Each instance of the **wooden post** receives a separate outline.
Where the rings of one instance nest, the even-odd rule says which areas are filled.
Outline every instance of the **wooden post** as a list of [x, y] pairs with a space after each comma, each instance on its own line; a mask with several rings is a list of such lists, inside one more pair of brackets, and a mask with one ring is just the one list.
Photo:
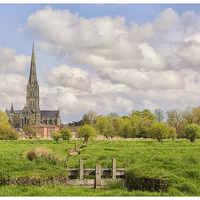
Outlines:
[[116, 159], [114, 157], [112, 160], [112, 179], [115, 180], [116, 178]]
[[79, 151], [78, 150], [78, 144], [76, 142], [75, 147], [75, 152]]
[[81, 179], [82, 181], [83, 177], [83, 159], [79, 159], [79, 179]]
[[101, 167], [98, 163], [95, 167], [95, 175], [94, 188], [96, 188], [96, 189], [101, 187]]

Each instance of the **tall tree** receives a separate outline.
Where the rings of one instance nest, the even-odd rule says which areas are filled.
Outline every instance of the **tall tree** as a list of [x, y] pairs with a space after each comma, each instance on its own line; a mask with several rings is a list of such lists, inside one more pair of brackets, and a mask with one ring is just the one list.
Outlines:
[[133, 128], [130, 118], [126, 116], [124, 116], [122, 117], [118, 119], [117, 118], [118, 130], [118, 135], [125, 138], [130, 138], [134, 137], [133, 132]]
[[114, 129], [114, 125], [113, 118], [110, 116], [103, 116], [99, 117], [96, 123], [96, 126], [99, 133], [104, 136], [108, 139], [109, 138], [113, 138], [115, 134]]
[[156, 117], [158, 122], [160, 122], [165, 118], [164, 111], [163, 111], [160, 109], [156, 109], [154, 110], [154, 114]]
[[194, 109], [193, 107], [188, 107], [183, 111], [182, 118], [187, 121], [185, 122], [188, 124], [192, 124], [194, 121], [195, 120]]
[[166, 114], [167, 120], [166, 120], [168, 125], [175, 128], [178, 135], [178, 139], [179, 138], [184, 136], [184, 123], [182, 119], [183, 111], [179, 109], [173, 109], [175, 110], [170, 110], [166, 112]]
[[142, 110], [144, 111], [133, 110], [132, 112], [132, 116], [134, 114], [138, 116], [141, 116], [142, 118], [146, 118], [150, 120], [156, 120], [156, 116], [153, 114], [152, 114], [150, 110], [146, 109]]

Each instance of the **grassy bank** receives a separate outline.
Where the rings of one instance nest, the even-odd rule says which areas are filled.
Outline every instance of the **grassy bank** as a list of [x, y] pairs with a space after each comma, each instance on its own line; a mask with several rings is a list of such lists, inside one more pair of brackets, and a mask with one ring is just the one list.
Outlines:
[[[42, 161], [36, 162], [36, 160], [30, 161], [25, 157], [25, 153], [28, 149], [33, 148], [43, 147], [52, 152], [55, 157], [59, 157], [61, 161], [66, 161], [69, 168], [74, 168], [78, 166], [79, 158], [82, 158], [86, 168], [94, 168], [96, 164], [100, 164], [102, 168], [106, 168], [112, 164], [112, 158], [116, 158], [118, 168], [119, 167], [126, 167], [128, 172], [138, 176], [155, 177], [159, 177], [168, 178], [169, 191], [166, 193], [145, 193], [137, 191], [131, 193], [125, 190], [121, 190], [123, 194], [118, 196], [125, 196], [129, 194], [132, 196], [143, 196], [149, 194], [146, 196], [157, 195], [165, 195], [181, 196], [192, 195], [196, 196], [200, 195], [200, 139], [193, 143], [184, 139], [174, 141], [169, 140], [164, 140], [164, 142], [160, 143], [155, 140], [109, 141], [89, 141], [89, 147], [84, 146], [83, 141], [70, 141], [69, 145], [66, 141], [61, 141], [57, 144], [51, 140], [42, 140], [39, 142], [34, 141], [34, 144], [28, 143], [32, 140], [6, 141], [0, 141], [0, 170], [9, 170], [11, 177], [36, 177], [40, 176], [44, 177], [51, 176], [61, 176], [65, 175], [65, 167], [61, 164], [49, 163], [44, 160]], [[78, 143], [80, 149], [84, 150], [80, 155], [70, 156], [68, 151], [75, 148], [75, 143]], [[5, 190], [9, 190], [9, 188], [14, 188], [14, 191], [23, 190], [23, 188], [16, 186], [5, 186], [0, 188], [0, 195], [6, 196]], [[55, 190], [63, 190], [63, 195], [71, 196], [71, 193], [67, 194], [68, 189], [60, 187], [55, 187]], [[38, 194], [43, 190], [48, 190], [49, 185], [42, 188], [33, 188], [30, 185], [31, 190], [38, 190]], [[81, 191], [87, 188], [75, 188], [74, 190], [80, 190], [77, 196], [82, 196]], [[91, 196], [101, 196], [101, 194], [97, 191], [91, 194]], [[111, 196], [114, 196], [111, 190], [102, 190], [102, 197], [104, 192], [110, 191]], [[51, 193], [46, 193], [43, 191], [44, 196], [50, 195]], [[55, 197], [56, 193], [51, 195]], [[27, 196], [31, 196], [31, 194], [27, 194]], [[90, 196], [89, 194], [84, 196]]]

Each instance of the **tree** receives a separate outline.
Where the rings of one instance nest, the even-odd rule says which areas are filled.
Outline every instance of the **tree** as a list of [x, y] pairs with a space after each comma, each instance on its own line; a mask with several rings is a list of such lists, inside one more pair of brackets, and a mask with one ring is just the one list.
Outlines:
[[117, 119], [118, 131], [118, 135], [125, 138], [132, 138], [133, 136], [133, 128], [130, 118], [126, 116], [124, 116], [122, 117]]
[[56, 141], [57, 145], [59, 140], [62, 136], [61, 133], [57, 132], [53, 132], [53, 140]]
[[172, 138], [173, 142], [177, 137], [176, 129], [173, 127], [169, 127], [169, 138]]
[[173, 109], [175, 110], [171, 110], [166, 112], [167, 120], [166, 120], [168, 125], [171, 127], [174, 127], [176, 130], [178, 138], [183, 137], [184, 135], [184, 128], [185, 124], [182, 118], [183, 112], [182, 110], [178, 109]]
[[195, 108], [194, 107], [193, 113], [194, 111], [194, 123], [200, 125], [200, 106]]
[[159, 142], [163, 142], [162, 139], [167, 138], [169, 131], [167, 124], [166, 124], [163, 122], [157, 122], [157, 121], [153, 123], [150, 129], [150, 133], [152, 138], [157, 139]]
[[9, 118], [4, 111], [0, 110], [0, 122], [2, 122], [6, 124], [9, 124]]
[[11, 129], [11, 127], [9, 123], [9, 119], [5, 112], [4, 113], [1, 109], [0, 112], [0, 140], [13, 140], [18, 139], [18, 135], [15, 131]]
[[83, 125], [91, 123], [90, 122], [89, 118], [85, 113], [83, 117], [82, 119], [83, 120], [81, 120]]
[[91, 126], [86, 124], [87, 125], [85, 125], [78, 129], [78, 137], [80, 138], [84, 138], [84, 142], [85, 140], [87, 147], [88, 145], [88, 140], [89, 138], [92, 139], [96, 136], [96, 129]]
[[194, 123], [195, 117], [194, 112], [194, 108], [190, 107], [187, 107], [183, 112], [182, 118], [186, 120], [187, 124], [191, 124]]
[[67, 140], [69, 144], [70, 138], [72, 138], [72, 133], [70, 129], [68, 128], [63, 128], [61, 131], [62, 138], [63, 140]]
[[160, 122], [165, 118], [164, 113], [165, 112], [160, 109], [156, 109], [155, 108], [154, 113], [156, 117], [158, 122]]
[[156, 116], [153, 114], [152, 114], [150, 110], [146, 109], [142, 110], [144, 111], [138, 111], [134, 110], [132, 111], [132, 115], [135, 115], [143, 117], [141, 118], [146, 118], [150, 120], [156, 120]]
[[29, 124], [30, 125], [27, 125], [23, 126], [23, 130], [25, 131], [28, 136], [29, 134], [30, 139], [31, 138], [34, 136], [37, 140], [37, 136], [36, 129], [35, 127], [31, 127], [33, 126]]
[[108, 138], [113, 138], [115, 136], [114, 127], [114, 123], [113, 119], [111, 115], [107, 116], [103, 116], [99, 117], [96, 123], [96, 127], [100, 134], [105, 136], [108, 140]]
[[150, 137], [150, 128], [152, 124], [156, 121], [156, 116], [152, 114], [149, 110], [145, 109], [142, 111], [133, 111], [130, 119], [131, 119], [133, 126], [133, 131], [135, 136], [136, 134], [136, 137], [141, 137], [146, 138]]
[[11, 128], [10, 133], [8, 136], [10, 140], [17, 140], [19, 138], [18, 134], [14, 129], [13, 131]]
[[82, 121], [83, 125], [88, 124], [94, 127], [98, 118], [97, 116], [97, 112], [92, 110], [90, 110], [87, 112], [88, 113], [84, 115], [81, 121]]
[[200, 135], [200, 126], [196, 124], [188, 124], [185, 128], [186, 138], [190, 140], [192, 142], [194, 142], [196, 138], [197, 139]]

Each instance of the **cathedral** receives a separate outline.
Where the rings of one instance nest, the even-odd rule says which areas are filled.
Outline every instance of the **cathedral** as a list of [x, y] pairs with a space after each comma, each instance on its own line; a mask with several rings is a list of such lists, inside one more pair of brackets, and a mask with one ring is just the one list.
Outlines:
[[32, 55], [31, 59], [30, 74], [27, 86], [26, 102], [26, 106], [21, 110], [14, 110], [13, 103], [12, 103], [11, 107], [11, 111], [6, 109], [6, 113], [9, 118], [10, 124], [16, 128], [19, 128], [30, 124], [34, 125], [39, 124], [48, 124], [61, 125], [61, 120], [59, 108], [58, 110], [40, 110], [39, 103], [39, 85], [37, 79], [36, 71], [35, 56], [34, 49], [34, 45], [33, 43]]

